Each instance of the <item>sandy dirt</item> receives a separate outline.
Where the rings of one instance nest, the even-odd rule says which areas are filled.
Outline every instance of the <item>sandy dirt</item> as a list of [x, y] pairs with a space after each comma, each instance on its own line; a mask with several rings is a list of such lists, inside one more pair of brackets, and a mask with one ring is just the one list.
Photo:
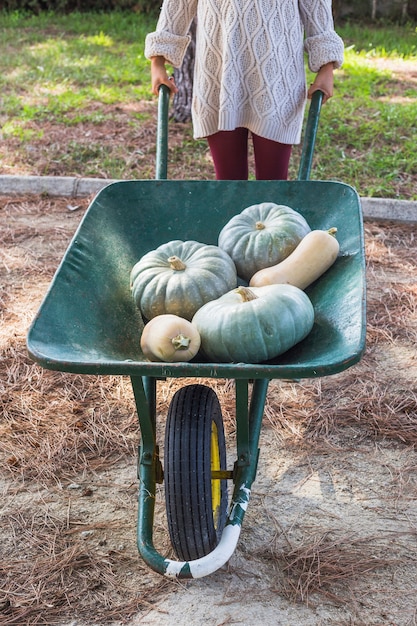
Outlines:
[[[169, 581], [147, 569], [136, 550], [136, 450], [140, 435], [128, 378], [81, 376], [43, 370], [27, 358], [25, 336], [56, 268], [88, 204], [88, 200], [29, 198], [0, 198], [1, 327], [0, 482], [0, 623], [4, 625], [49, 624], [72, 626], [170, 624], [177, 621], [188, 626], [237, 624], [246, 626], [373, 625], [410, 626], [417, 623], [417, 354], [417, 251], [416, 224], [365, 223], [368, 293], [367, 353], [359, 364], [339, 375], [297, 383], [276, 380], [270, 384], [260, 445], [261, 455], [256, 479], [237, 550], [226, 566], [207, 578], [188, 582]], [[234, 454], [233, 385], [228, 381], [214, 381], [222, 405], [230, 455]], [[168, 404], [177, 386], [190, 381], [165, 381], [158, 386], [158, 434], [162, 437]], [[171, 557], [161, 488], [157, 500], [155, 538], [158, 548]]]

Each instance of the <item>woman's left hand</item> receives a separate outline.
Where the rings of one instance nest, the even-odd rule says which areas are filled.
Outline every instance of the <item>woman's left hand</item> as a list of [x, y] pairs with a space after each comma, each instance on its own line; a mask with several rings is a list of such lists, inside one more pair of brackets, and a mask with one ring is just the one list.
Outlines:
[[308, 90], [308, 98], [311, 99], [313, 93], [319, 90], [323, 92], [323, 104], [330, 98], [333, 96], [333, 83], [334, 85], [333, 72], [334, 68], [333, 61], [321, 67], [316, 76], [315, 80], [310, 86]]

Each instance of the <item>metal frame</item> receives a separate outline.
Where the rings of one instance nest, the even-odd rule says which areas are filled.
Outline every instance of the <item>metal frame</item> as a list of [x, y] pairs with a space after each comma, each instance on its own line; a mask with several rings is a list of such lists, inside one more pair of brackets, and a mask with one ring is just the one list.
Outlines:
[[140, 554], [146, 563], [155, 571], [168, 577], [179, 578], [198, 578], [211, 574], [228, 561], [236, 548], [244, 516], [250, 497], [251, 487], [256, 475], [259, 453], [258, 446], [269, 379], [258, 379], [254, 381], [251, 395], [249, 401], [249, 381], [245, 379], [236, 379], [236, 441], [237, 457], [233, 472], [234, 490], [225, 526], [219, 544], [210, 554], [193, 561], [177, 561], [165, 558], [155, 548], [153, 542], [153, 530], [156, 490], [156, 484], [162, 481], [162, 470], [156, 438], [156, 389], [157, 379], [137, 376], [131, 378], [142, 438], [139, 451], [138, 466], [139, 489], [138, 503], [137, 545]]
[[[287, 363], [245, 364], [216, 364], [203, 362], [170, 364], [146, 362], [134, 348], [137, 344], [137, 331], [142, 321], [124, 281], [121, 298], [119, 293], [120, 277], [132, 263], [131, 246], [136, 245], [135, 237], [124, 240], [125, 230], [117, 228], [126, 210], [134, 218], [145, 213], [136, 209], [150, 195], [158, 205], [169, 190], [177, 197], [193, 197], [203, 186], [206, 199], [212, 203], [219, 187], [224, 189], [219, 206], [229, 214], [234, 210], [229, 188], [235, 193], [237, 182], [249, 198], [254, 198], [252, 181], [167, 181], [167, 149], [169, 90], [163, 86], [158, 104], [156, 181], [126, 181], [110, 185], [97, 196], [85, 216], [71, 243], [28, 333], [27, 347], [30, 357], [47, 369], [86, 374], [130, 375], [142, 437], [137, 459], [139, 483], [137, 541], [140, 555], [153, 570], [168, 577], [191, 578], [207, 576], [229, 561], [236, 547], [258, 464], [260, 432], [269, 380], [273, 378], [299, 378], [335, 374], [358, 362], [365, 347], [365, 297], [363, 237], [361, 231], [344, 227], [346, 250], [341, 266], [347, 281], [344, 310], [332, 306], [335, 294], [339, 296], [340, 286], [330, 283], [318, 305], [319, 329], [329, 327], [325, 334], [314, 335], [308, 346], [308, 364], [299, 355]], [[212, 478], [233, 480], [234, 486], [225, 527], [217, 547], [204, 557], [186, 562], [167, 559], [154, 548], [153, 541], [156, 485], [164, 480], [156, 436], [156, 400], [158, 379], [185, 376], [236, 379], [236, 459], [232, 469], [213, 472]], [[317, 187], [307, 181], [310, 172], [322, 95], [318, 91], [313, 96], [307, 121], [298, 180], [302, 182], [277, 183], [274, 187], [283, 188], [287, 198], [302, 195], [307, 187]], [[356, 216], [358, 197], [352, 188], [338, 183], [316, 181], [318, 190], [324, 188], [327, 201], [333, 202], [330, 213], [342, 203], [346, 214]], [[343, 314], [353, 302], [359, 310], [352, 329], [352, 317]], [[271, 181], [254, 182], [257, 195], [259, 189], [271, 188]], [[359, 209], [357, 228], [363, 228]], [[96, 214], [100, 219], [100, 229], [94, 222]], [[153, 229], [157, 229], [158, 213], [153, 222]], [[117, 255], [119, 264], [115, 266], [112, 255]], [[142, 220], [137, 220], [135, 229], [141, 228]], [[354, 337], [355, 341], [349, 341], [346, 348], [346, 339]], [[107, 270], [105, 286], [102, 279]], [[361, 235], [354, 241], [355, 233]]]

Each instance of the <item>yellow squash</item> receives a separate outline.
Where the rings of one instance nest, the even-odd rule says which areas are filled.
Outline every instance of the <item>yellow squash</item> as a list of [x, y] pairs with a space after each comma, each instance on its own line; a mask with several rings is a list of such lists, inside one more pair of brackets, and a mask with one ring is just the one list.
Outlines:
[[328, 230], [312, 230], [305, 236], [291, 254], [278, 264], [258, 271], [252, 277], [249, 284], [252, 287], [257, 287], [274, 284], [290, 284], [303, 290], [316, 280], [334, 264], [339, 252], [339, 244], [336, 238], [337, 228], [332, 228]]

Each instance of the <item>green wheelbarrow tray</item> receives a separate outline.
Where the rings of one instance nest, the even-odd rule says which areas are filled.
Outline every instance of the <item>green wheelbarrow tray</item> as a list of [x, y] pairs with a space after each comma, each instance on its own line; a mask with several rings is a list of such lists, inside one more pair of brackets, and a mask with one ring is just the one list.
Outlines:
[[[157, 150], [157, 179], [119, 182], [108, 185], [93, 200], [69, 246], [28, 333], [27, 344], [30, 357], [47, 369], [86, 374], [130, 376], [140, 423], [138, 541], [139, 552], [151, 568], [162, 574], [182, 578], [204, 576], [223, 566], [235, 549], [257, 466], [259, 437], [268, 384], [271, 379], [296, 379], [326, 376], [342, 371], [359, 361], [365, 346], [365, 270], [362, 216], [358, 195], [352, 187], [339, 182], [307, 180], [311, 160], [314, 141], [320, 102], [312, 102], [307, 123], [313, 124], [312, 137], [304, 141], [299, 179], [295, 181], [197, 181], [164, 179], [166, 137]], [[160, 363], [146, 361], [140, 347], [142, 318], [132, 299], [129, 282], [131, 267], [147, 252], [171, 240], [193, 240], [216, 245], [219, 232], [230, 218], [248, 206], [266, 201], [287, 205], [302, 213], [312, 229], [336, 228], [341, 251], [334, 265], [317, 281], [306, 290], [315, 308], [315, 322], [312, 331], [302, 342], [276, 359], [260, 364], [207, 362], [199, 354], [192, 362]], [[152, 539], [156, 482], [162, 482], [163, 473], [156, 440], [156, 403], [157, 381], [169, 377], [195, 377], [236, 379], [236, 435], [237, 458], [233, 472], [225, 473], [234, 481], [234, 490], [224, 530], [215, 549], [197, 559], [181, 561], [165, 558], [156, 551]], [[166, 94], [162, 94], [163, 122], [167, 117]]]

